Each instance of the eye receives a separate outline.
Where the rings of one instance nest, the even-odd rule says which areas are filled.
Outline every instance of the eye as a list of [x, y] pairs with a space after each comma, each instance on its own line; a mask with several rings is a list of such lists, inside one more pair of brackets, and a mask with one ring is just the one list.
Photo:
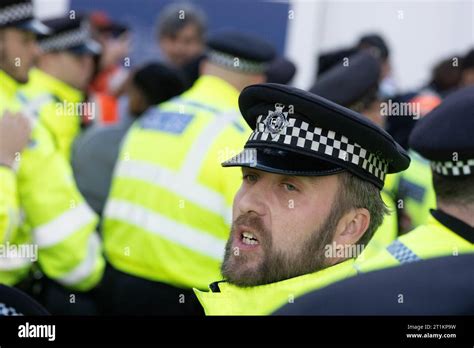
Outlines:
[[249, 183], [253, 183], [257, 181], [257, 179], [258, 179], [256, 175], [252, 174], [246, 174], [244, 175], [243, 176], [243, 180], [249, 182]]
[[294, 185], [287, 183], [283, 183], [283, 184], [285, 187], [287, 191], [298, 191], [298, 190]]

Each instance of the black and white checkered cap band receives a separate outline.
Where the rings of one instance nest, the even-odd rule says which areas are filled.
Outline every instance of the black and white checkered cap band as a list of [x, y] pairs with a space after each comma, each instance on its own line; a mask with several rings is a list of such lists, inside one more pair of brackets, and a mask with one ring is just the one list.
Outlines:
[[304, 149], [315, 152], [321, 155], [332, 157], [339, 160], [343, 160], [357, 166], [383, 182], [388, 171], [388, 162], [368, 151], [356, 143], [351, 141], [346, 137], [331, 130], [314, 127], [299, 119], [292, 118], [288, 118], [286, 127], [283, 127], [279, 133], [275, 134], [270, 133], [266, 128], [266, 124], [262, 121], [263, 115], [260, 115], [257, 120], [257, 125], [256, 129], [251, 135], [248, 142], [249, 146], [254, 141], [259, 141], [274, 142]]
[[444, 176], [461, 176], [474, 175], [474, 159], [467, 159], [469, 160], [447, 161], [444, 162], [440, 161], [432, 161], [431, 164], [432, 170], [437, 173]]
[[56, 35], [53, 35], [44, 39], [39, 42], [41, 48], [44, 52], [59, 50], [57, 51], [66, 50], [78, 46], [86, 42], [90, 38], [90, 34], [88, 28], [84, 25], [83, 27], [64, 32]]
[[207, 58], [214, 63], [231, 69], [247, 73], [260, 73], [264, 72], [267, 67], [267, 64], [258, 62], [256, 62], [238, 57], [218, 51], [214, 50], [207, 50]]
[[33, 7], [32, 3], [22, 3], [13, 5], [0, 9], [0, 26], [6, 25], [6, 24], [18, 22], [24, 20], [33, 18], [34, 13], [33, 11]]

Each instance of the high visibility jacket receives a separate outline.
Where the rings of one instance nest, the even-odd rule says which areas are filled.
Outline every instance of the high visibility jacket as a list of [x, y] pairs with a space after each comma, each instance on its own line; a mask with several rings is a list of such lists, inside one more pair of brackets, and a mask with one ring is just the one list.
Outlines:
[[221, 278], [219, 269], [230, 230], [232, 200], [242, 180], [240, 168], [221, 168], [221, 162], [241, 151], [251, 132], [238, 111], [238, 91], [222, 79], [205, 75], [198, 79], [193, 87], [181, 95], [148, 111], [130, 129], [123, 144], [115, 169], [108, 201], [105, 205], [103, 231], [106, 256], [112, 265], [119, 270], [134, 276], [169, 284], [176, 287], [205, 289], [213, 280]]
[[407, 263], [437, 257], [453, 255], [455, 256], [462, 253], [469, 253], [474, 252], [474, 229], [470, 228], [471, 230], [469, 240], [436, 219], [434, 216], [430, 215], [426, 224], [418, 227], [412, 231], [400, 237], [392, 243], [384, 250], [375, 256], [362, 261], [356, 260], [355, 266], [358, 271], [364, 272], [401, 265]]
[[[16, 245], [30, 240], [28, 233], [19, 229], [20, 223], [20, 209], [16, 176], [13, 170], [0, 165], [0, 246], [3, 247], [9, 244]], [[9, 285], [14, 285], [23, 279], [28, 273], [31, 263], [29, 259], [25, 258], [6, 258], [3, 254], [0, 258], [0, 282]], [[21, 105], [16, 98], [18, 84], [0, 69], [0, 118], [6, 110], [13, 112], [19, 111]]]
[[[87, 290], [96, 285], [102, 276], [105, 262], [101, 254], [101, 245], [95, 230], [98, 218], [86, 204], [75, 186], [70, 166], [64, 157], [58, 150], [50, 133], [41, 121], [33, 120], [33, 129], [30, 144], [22, 151], [16, 176], [13, 172], [3, 168], [0, 175], [5, 180], [0, 183], [0, 222], [2, 243], [19, 246], [26, 245], [38, 246], [38, 262], [43, 272], [49, 277], [68, 287], [80, 290]], [[27, 105], [18, 102], [18, 84], [9, 76], [0, 69], [0, 118], [5, 110], [25, 112], [32, 109]], [[32, 259], [2, 258], [0, 260], [0, 282], [10, 285], [18, 283], [28, 272]]]
[[429, 211], [436, 208], [436, 198], [432, 183], [432, 177], [431, 168], [429, 162], [411, 149], [409, 153], [411, 160], [409, 168], [400, 174], [400, 178], [398, 186], [398, 198], [402, 200], [403, 204], [403, 212], [410, 220], [412, 228], [425, 224], [430, 216]]
[[84, 97], [83, 93], [64, 82], [52, 76], [37, 68], [32, 68], [29, 74], [29, 81], [20, 91], [20, 97], [23, 95], [32, 109], [32, 111], [38, 115], [43, 125], [50, 131], [56, 146], [60, 152], [64, 154], [69, 161], [70, 158], [71, 147], [75, 137], [80, 133], [81, 110], [86, 110], [85, 104], [82, 104]]
[[291, 303], [301, 296], [307, 293], [329, 285], [337, 281], [348, 278], [357, 274], [353, 266], [354, 260], [350, 259], [317, 272], [296, 277], [274, 283], [259, 286], [249, 287], [241, 287], [225, 282], [220, 282], [214, 283], [209, 286], [210, 291], [206, 292], [194, 289], [194, 291], [204, 309], [206, 315], [269, 315], [285, 304]]

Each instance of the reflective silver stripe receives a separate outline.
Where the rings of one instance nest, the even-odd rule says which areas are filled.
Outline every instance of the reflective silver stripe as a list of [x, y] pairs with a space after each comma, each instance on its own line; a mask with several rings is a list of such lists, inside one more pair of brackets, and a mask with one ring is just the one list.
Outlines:
[[[190, 180], [196, 180], [197, 177], [207, 154], [208, 154], [211, 147], [216, 139], [227, 126], [241, 117], [236, 111], [231, 111], [227, 113], [217, 114], [213, 116], [214, 118], [210, 123], [200, 134], [193, 144], [190, 150], [187, 154], [183, 164], [180, 170], [180, 172]], [[240, 149], [231, 149], [238, 153], [243, 149], [239, 148]]]
[[224, 196], [216, 192], [185, 177], [180, 173], [175, 172], [157, 165], [141, 161], [131, 160], [123, 160], [117, 164], [115, 172], [115, 177], [121, 177], [138, 179], [153, 185], [159, 186], [179, 195], [197, 205], [213, 212], [218, 215], [223, 217], [226, 223], [230, 224], [231, 214], [231, 208], [226, 206]]
[[58, 282], [64, 285], [68, 286], [72, 286], [77, 284], [88, 277], [92, 274], [95, 268], [97, 260], [100, 256], [101, 250], [101, 243], [99, 238], [96, 232], [93, 232], [90, 236], [88, 242], [88, 248], [86, 258], [75, 268], [65, 275], [57, 279]]
[[224, 258], [225, 241], [210, 235], [204, 231], [176, 222], [157, 213], [134, 204], [121, 200], [112, 199], [107, 203], [105, 214], [108, 218], [120, 220], [130, 224], [135, 225], [151, 233], [158, 235], [163, 238], [220, 261]]
[[42, 94], [30, 100], [27, 96], [20, 92], [17, 96], [22, 105], [21, 111], [29, 120], [33, 127], [36, 123], [39, 115], [38, 114], [42, 106], [50, 102], [54, 101], [53, 97], [49, 94]]
[[396, 259], [400, 262], [400, 264], [408, 263], [421, 260], [413, 251], [400, 241], [396, 240], [393, 242], [387, 247], [387, 251]]
[[52, 246], [66, 239], [80, 229], [94, 221], [96, 219], [96, 215], [86, 203], [83, 203], [78, 206], [65, 212], [54, 220], [38, 227], [33, 230], [35, 242], [40, 248], [44, 248]]
[[32, 263], [31, 259], [27, 258], [14, 258], [8, 257], [10, 258], [0, 258], [0, 271], [11, 271], [24, 268], [28, 266], [28, 265]]

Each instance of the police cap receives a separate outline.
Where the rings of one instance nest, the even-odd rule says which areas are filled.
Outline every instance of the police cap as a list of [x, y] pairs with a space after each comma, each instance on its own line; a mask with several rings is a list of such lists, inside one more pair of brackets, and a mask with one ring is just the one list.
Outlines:
[[374, 184], [381, 189], [383, 185], [386, 174], [402, 171], [408, 167], [410, 160], [407, 154], [393, 139], [390, 135], [358, 113], [323, 98], [297, 88], [276, 84], [260, 84], [246, 87], [242, 92], [239, 98], [240, 111], [249, 125], [254, 130], [241, 153], [222, 164], [224, 166], [240, 166], [251, 167], [272, 173], [307, 176], [319, 176], [335, 174], [346, 170], [361, 178]]

